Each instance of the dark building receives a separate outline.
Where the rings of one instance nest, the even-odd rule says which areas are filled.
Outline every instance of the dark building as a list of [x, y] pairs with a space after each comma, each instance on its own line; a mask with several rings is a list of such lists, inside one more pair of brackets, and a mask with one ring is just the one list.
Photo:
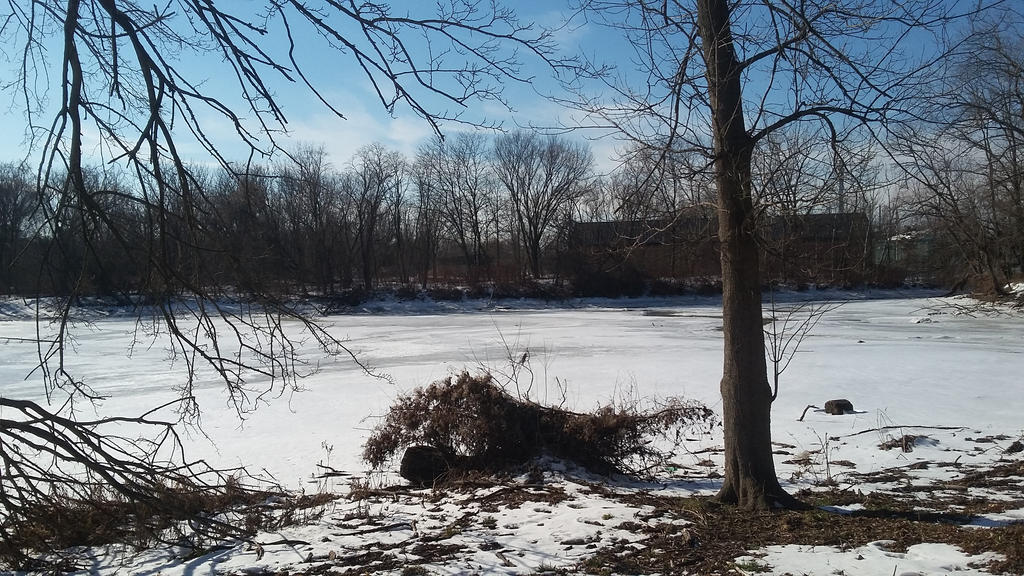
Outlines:
[[[720, 275], [717, 218], [712, 214], [691, 211], [671, 220], [588, 222], [575, 223], [569, 236], [569, 251], [575, 254], [580, 266], [592, 271], [625, 270], [648, 277], [682, 279]], [[862, 281], [871, 261], [869, 220], [861, 213], [810, 214], [771, 217], [761, 229], [762, 265], [766, 278], [792, 282], [847, 283]]]

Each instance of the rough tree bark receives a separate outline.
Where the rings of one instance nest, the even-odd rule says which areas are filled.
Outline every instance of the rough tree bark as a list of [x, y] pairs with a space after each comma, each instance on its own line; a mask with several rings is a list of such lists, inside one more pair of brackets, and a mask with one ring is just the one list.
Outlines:
[[740, 64], [737, 59], [730, 29], [730, 8], [727, 0], [698, 0], [698, 25], [706, 67], [712, 117], [715, 181], [718, 197], [719, 230], [723, 291], [724, 368], [721, 384], [725, 441], [725, 479], [718, 496], [720, 500], [747, 508], [761, 509], [779, 505], [792, 506], [797, 502], [781, 488], [776, 475], [771, 447], [770, 411], [772, 400], [764, 353], [758, 248], [755, 231], [751, 181], [751, 161], [754, 142], [746, 130], [743, 113]]

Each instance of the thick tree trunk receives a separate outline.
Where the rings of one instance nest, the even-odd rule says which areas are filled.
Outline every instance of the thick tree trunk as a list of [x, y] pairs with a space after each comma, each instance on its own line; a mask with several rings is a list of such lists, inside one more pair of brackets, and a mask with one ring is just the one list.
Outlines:
[[721, 387], [725, 441], [725, 480], [717, 498], [747, 508], [766, 508], [778, 505], [792, 505], [795, 501], [779, 486], [772, 456], [770, 423], [771, 391], [767, 377], [762, 326], [759, 262], [751, 192], [751, 160], [753, 144], [744, 125], [740, 74], [741, 68], [736, 58], [730, 28], [730, 10], [728, 0], [698, 0], [698, 22], [706, 64], [712, 114], [723, 290], [724, 369]]
[[541, 258], [540, 239], [531, 239], [529, 250], [529, 262], [532, 275], [534, 279], [539, 279], [541, 276]]

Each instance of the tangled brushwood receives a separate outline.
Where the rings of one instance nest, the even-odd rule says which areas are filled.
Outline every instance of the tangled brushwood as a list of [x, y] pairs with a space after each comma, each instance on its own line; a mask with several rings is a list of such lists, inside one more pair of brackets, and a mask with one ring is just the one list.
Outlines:
[[[141, 417], [83, 421], [65, 417], [31, 401], [0, 398], [0, 549], [0, 571], [7, 569], [53, 572], [81, 569], [83, 560], [77, 552], [88, 547], [115, 543], [141, 547], [161, 542], [198, 550], [220, 541], [244, 538], [268, 522], [273, 512], [259, 506], [268, 496], [238, 470], [217, 470], [200, 461], [182, 462], [182, 446], [172, 423]], [[152, 432], [151, 436], [122, 435], [131, 426], [138, 432]], [[161, 459], [161, 455], [178, 456], [177, 461]]]
[[514, 396], [496, 383], [489, 373], [474, 375], [464, 372], [400, 397], [372, 433], [364, 446], [364, 459], [375, 468], [381, 468], [410, 446], [425, 445], [441, 451], [453, 471], [498, 472], [542, 456], [550, 456], [573, 462], [597, 473], [620, 473], [644, 478], [668, 462], [686, 434], [710, 431], [718, 422], [714, 411], [699, 402], [674, 398], [667, 399], [652, 410], [642, 411], [636, 403], [603, 406], [590, 413], [577, 413]]

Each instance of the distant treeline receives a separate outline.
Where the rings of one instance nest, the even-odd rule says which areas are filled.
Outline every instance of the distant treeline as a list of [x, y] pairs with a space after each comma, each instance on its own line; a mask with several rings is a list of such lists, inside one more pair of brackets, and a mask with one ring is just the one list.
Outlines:
[[[228, 290], [271, 295], [367, 293], [384, 285], [407, 292], [458, 285], [511, 294], [625, 295], [672, 292], [689, 288], [714, 289], [718, 272], [714, 191], [698, 160], [679, 153], [654, 160], [650, 147], [638, 148], [610, 175], [597, 176], [589, 146], [569, 139], [519, 132], [492, 137], [466, 133], [425, 144], [413, 159], [374, 143], [341, 164], [333, 164], [322, 148], [305, 147], [276, 163], [224, 169], [194, 166], [173, 182], [96, 167], [89, 170], [86, 194], [70, 194], [60, 174], [42, 180], [30, 166], [7, 164], [0, 167], [0, 292], [19, 295], [70, 294], [172, 296], [180, 292]], [[795, 161], [795, 151], [812, 156], [821, 151], [796, 141], [771, 141], [760, 156], [756, 179], [766, 279], [794, 284], [896, 284], [909, 280], [952, 284], [976, 269], [954, 236], [943, 230], [941, 219], [913, 213], [911, 206], [879, 193], [884, 186], [871, 158], [850, 154], [841, 171], [830, 165]], [[1005, 262], [1005, 275], [1013, 275], [1014, 262]]]

